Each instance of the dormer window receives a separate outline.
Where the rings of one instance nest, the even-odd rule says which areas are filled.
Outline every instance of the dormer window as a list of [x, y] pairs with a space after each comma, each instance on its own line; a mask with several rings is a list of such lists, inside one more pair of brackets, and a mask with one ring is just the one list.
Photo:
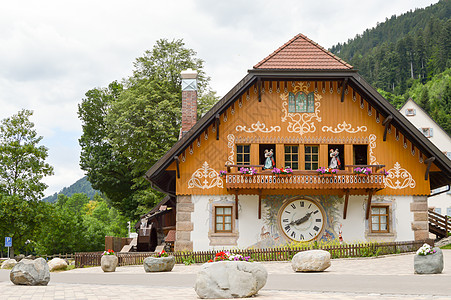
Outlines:
[[416, 114], [416, 110], [411, 108], [405, 110], [405, 115], [408, 116], [415, 116]]
[[304, 112], [313, 113], [314, 111], [314, 93], [312, 92], [308, 94], [301, 92], [294, 93], [290, 92], [289, 95], [289, 103], [288, 107], [289, 113], [306, 113]]
[[421, 133], [422, 131], [423, 135], [429, 138], [433, 136], [433, 129], [431, 128], [421, 128]]

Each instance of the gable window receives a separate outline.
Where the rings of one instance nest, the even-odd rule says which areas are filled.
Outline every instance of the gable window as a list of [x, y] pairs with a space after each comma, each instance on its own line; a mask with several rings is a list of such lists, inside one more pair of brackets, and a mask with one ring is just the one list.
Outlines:
[[232, 207], [230, 206], [216, 206], [215, 209], [215, 232], [232, 232]]
[[314, 93], [312, 92], [308, 94], [301, 92], [294, 93], [290, 92], [289, 94], [288, 109], [289, 113], [295, 113], [314, 112]]
[[315, 145], [306, 145], [305, 148], [305, 170], [314, 170], [318, 169], [319, 153], [319, 147]]
[[284, 150], [285, 148], [285, 166], [283, 167], [290, 167], [290, 168], [295, 170], [299, 169], [299, 154], [298, 156], [299, 150], [299, 146], [297, 145], [285, 145]]
[[374, 233], [388, 233], [389, 231], [389, 206], [372, 206], [371, 209], [371, 232]]
[[433, 128], [421, 128], [421, 132], [422, 132], [424, 136], [428, 137], [428, 138], [433, 136]]
[[250, 145], [237, 145], [237, 165], [250, 165]]
[[411, 108], [410, 109], [406, 109], [405, 111], [405, 115], [408, 116], [415, 116], [416, 114], [416, 110]]

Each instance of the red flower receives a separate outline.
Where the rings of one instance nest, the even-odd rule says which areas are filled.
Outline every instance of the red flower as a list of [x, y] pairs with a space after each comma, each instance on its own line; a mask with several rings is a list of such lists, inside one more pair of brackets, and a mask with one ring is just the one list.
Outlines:
[[207, 261], [209, 262], [213, 262], [213, 260], [211, 259], [209, 260]]
[[218, 252], [216, 255], [216, 257], [220, 256], [224, 256], [225, 254], [225, 252], [221, 251], [222, 252]]

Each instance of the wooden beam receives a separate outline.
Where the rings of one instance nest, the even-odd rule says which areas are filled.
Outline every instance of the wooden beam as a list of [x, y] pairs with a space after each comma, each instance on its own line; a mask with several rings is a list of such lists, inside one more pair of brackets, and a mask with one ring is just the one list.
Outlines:
[[341, 90], [341, 102], [344, 102], [345, 90], [347, 88], [348, 82], [348, 78], [345, 78], [342, 83]]
[[431, 166], [433, 161], [435, 161], [436, 158], [433, 156], [431, 157], [430, 157], [424, 161], [427, 165], [427, 167], [425, 173], [425, 180], [428, 180], [428, 177]]
[[235, 216], [237, 220], [238, 218], [238, 190], [235, 190]]
[[216, 140], [219, 140], [219, 128], [220, 120], [220, 116], [218, 113], [216, 116]]
[[366, 220], [368, 220], [370, 211], [371, 203], [373, 192], [373, 191], [371, 188], [368, 192], [368, 198], [366, 210]]
[[348, 202], [350, 191], [351, 190], [347, 189], [345, 195], [344, 209], [343, 214], [343, 219], [346, 219], [347, 213]]
[[383, 141], [386, 141], [386, 138], [390, 124], [393, 119], [393, 116], [391, 115], [389, 115], [382, 123], [383, 126], [385, 126], [383, 138]]
[[178, 156], [174, 156], [174, 159], [176, 163], [176, 168], [177, 178], [180, 179], [180, 167], [179, 169], [180, 160]]
[[258, 98], [258, 102], [261, 102], [261, 98], [262, 96], [261, 97], [262, 92], [261, 94], [262, 88], [262, 82], [260, 77], [258, 77], [257, 80], [257, 88]]
[[260, 188], [259, 193], [258, 208], [258, 219], [261, 219], [261, 205], [262, 195], [262, 191]]

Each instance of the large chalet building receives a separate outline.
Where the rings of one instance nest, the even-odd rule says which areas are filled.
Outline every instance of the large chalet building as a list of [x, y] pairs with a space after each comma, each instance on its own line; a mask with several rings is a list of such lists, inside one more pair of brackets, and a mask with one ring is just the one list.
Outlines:
[[[340, 232], [345, 241], [399, 241], [428, 239], [428, 225], [427, 198], [431, 190], [451, 183], [451, 165], [450, 160], [365, 81], [353, 67], [303, 35], [299, 34], [254, 66], [243, 79], [202, 118], [196, 122], [196, 72], [182, 72], [182, 120], [181, 139], [145, 174], [153, 187], [166, 193], [176, 204], [175, 250], [200, 250], [234, 248], [261, 248], [281, 246], [291, 242], [338, 238]], [[337, 167], [336, 174], [322, 174], [316, 169], [328, 167], [333, 160]], [[273, 173], [273, 168], [292, 168], [292, 174], [284, 175]], [[355, 168], [371, 169], [371, 174], [355, 174]], [[256, 169], [256, 174], [241, 174], [241, 168]]]

